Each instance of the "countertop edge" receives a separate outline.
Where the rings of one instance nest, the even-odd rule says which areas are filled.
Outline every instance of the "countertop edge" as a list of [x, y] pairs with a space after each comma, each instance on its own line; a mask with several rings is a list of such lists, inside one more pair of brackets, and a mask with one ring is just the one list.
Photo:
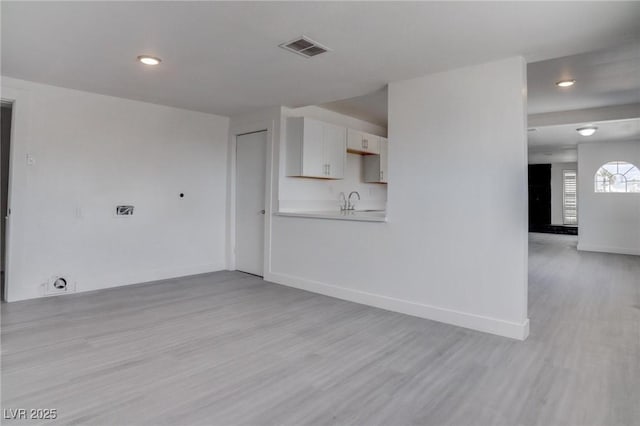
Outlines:
[[386, 217], [362, 216], [350, 216], [338, 214], [327, 214], [308, 212], [277, 212], [273, 214], [278, 216], [307, 218], [349, 221], [371, 222], [386, 223], [387, 219]]

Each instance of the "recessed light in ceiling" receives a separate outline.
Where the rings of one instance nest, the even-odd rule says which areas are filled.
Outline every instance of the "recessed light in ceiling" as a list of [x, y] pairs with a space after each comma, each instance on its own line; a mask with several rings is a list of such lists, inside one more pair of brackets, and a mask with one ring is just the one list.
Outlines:
[[599, 127], [593, 126], [588, 126], [584, 127], [576, 129], [578, 133], [582, 136], [590, 136], [594, 134], [598, 128]]
[[567, 80], [562, 80], [555, 83], [558, 87], [568, 87], [573, 86], [576, 82], [576, 80], [574, 79], [569, 79]]
[[161, 59], [156, 57], [145, 55], [141, 55], [137, 57], [138, 61], [146, 65], [158, 65], [161, 61]]

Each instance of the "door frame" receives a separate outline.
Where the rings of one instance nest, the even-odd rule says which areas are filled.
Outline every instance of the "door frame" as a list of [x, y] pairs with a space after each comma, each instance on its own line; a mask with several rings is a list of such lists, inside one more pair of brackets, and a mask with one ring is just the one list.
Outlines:
[[[235, 157], [235, 163], [236, 171], [233, 178], [236, 179], [235, 189], [233, 194], [234, 198], [234, 206], [237, 206], [237, 192], [238, 188], [237, 183], [237, 159], [238, 161], [237, 152], [237, 140], [239, 137], [261, 133], [264, 133], [264, 148], [265, 174], [263, 177], [265, 184], [263, 190], [264, 200], [263, 229], [265, 229], [267, 225], [266, 217], [267, 215], [267, 210], [266, 206], [267, 202], [266, 194], [267, 188], [267, 174], [266, 170], [268, 142], [268, 133], [266, 129], [238, 134], [235, 137], [235, 149], [234, 153]], [[237, 251], [235, 250], [238, 230], [236, 222], [234, 229], [233, 235], [234, 247], [234, 260], [237, 270]], [[263, 246], [262, 276], [264, 276], [264, 251], [265, 247]], [[237, 209], [234, 209], [234, 222], [236, 219]], [[264, 241], [265, 235], [263, 235], [263, 243]]]
[[274, 162], [274, 149], [276, 145], [274, 139], [279, 121], [274, 119], [259, 119], [238, 123], [233, 123], [229, 130], [228, 157], [227, 214], [227, 239], [226, 260], [227, 270], [236, 270], [236, 255], [235, 251], [236, 243], [236, 192], [237, 188], [236, 175], [237, 171], [236, 160], [237, 137], [242, 135], [266, 131], [265, 198], [263, 261], [263, 275], [265, 276], [271, 272], [271, 239], [272, 215], [277, 209], [277, 196], [274, 181], [274, 170], [278, 170]]
[[8, 86], [3, 78], [0, 97], [2, 103], [11, 103], [12, 111], [12, 118], [10, 138], [9, 168], [8, 185], [7, 209], [11, 211], [6, 221], [5, 232], [5, 252], [1, 254], [5, 259], [4, 300], [8, 302], [19, 300], [18, 292], [15, 286], [25, 272], [19, 268], [23, 251], [21, 248], [22, 230], [26, 229], [23, 222], [26, 216], [25, 205], [25, 199], [28, 188], [26, 184], [27, 178], [27, 161], [29, 150], [29, 139], [30, 91], [19, 87]]

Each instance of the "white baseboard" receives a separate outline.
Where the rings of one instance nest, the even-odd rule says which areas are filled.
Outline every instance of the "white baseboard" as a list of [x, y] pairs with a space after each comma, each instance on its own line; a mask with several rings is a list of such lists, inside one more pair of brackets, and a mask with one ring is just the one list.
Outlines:
[[582, 244], [579, 242], [576, 248], [580, 251], [585, 251], [600, 252], [617, 254], [634, 255], [640, 255], [640, 249], [626, 248], [615, 247], [595, 245], [586, 244]]
[[[63, 297], [68, 294], [74, 294], [125, 286], [177, 278], [220, 271], [226, 269], [223, 263], [194, 265], [177, 268], [162, 268], [151, 270], [144, 270], [117, 276], [107, 277], [99, 281], [93, 282], [89, 285], [81, 280], [74, 282], [74, 291], [57, 295], [54, 297]], [[7, 295], [7, 302], [14, 302], [44, 297], [53, 297], [44, 293], [44, 283], [39, 283], [27, 288], [27, 291], [17, 294], [10, 291]], [[77, 279], [78, 272], [72, 270], [74, 279]]]
[[279, 273], [266, 273], [264, 279], [276, 283], [353, 302], [436, 321], [519, 340], [525, 340], [529, 333], [529, 318], [522, 323], [512, 322], [448, 309], [427, 305], [380, 295], [319, 282]]

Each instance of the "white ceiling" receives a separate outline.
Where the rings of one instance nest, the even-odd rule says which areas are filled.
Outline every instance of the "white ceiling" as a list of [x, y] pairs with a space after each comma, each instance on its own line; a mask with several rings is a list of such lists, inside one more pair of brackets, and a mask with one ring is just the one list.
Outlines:
[[[603, 116], [615, 106], [633, 104], [634, 117], [640, 117], [640, 44], [636, 42], [621, 45], [616, 47], [528, 64], [528, 114], [552, 115], [560, 119], [571, 116], [580, 117], [580, 111], [596, 111], [594, 121], [565, 120], [562, 125], [536, 126], [536, 131], [528, 133], [529, 155], [529, 162], [545, 162], [545, 155], [547, 162], [569, 158], [573, 162], [577, 156], [576, 144], [586, 142], [606, 142], [629, 140], [640, 140], [640, 119], [612, 120], [609, 116], [605, 122]], [[595, 123], [600, 128], [592, 137], [582, 137], [576, 132], [576, 128]], [[566, 88], [559, 88], [554, 83], [562, 79], [576, 79], [576, 85]], [[565, 111], [575, 112], [570, 114]]]
[[[299, 106], [324, 103], [377, 91], [388, 82], [520, 54], [532, 62], [579, 53], [627, 42], [637, 36], [640, 11], [640, 2], [226, 2], [12, 2], [2, 1], [2, 74], [56, 85], [224, 115], [233, 115], [272, 105]], [[279, 49], [277, 45], [305, 33], [334, 51], [309, 59]], [[143, 53], [161, 57], [164, 61], [156, 68], [144, 67], [135, 61], [136, 56]]]
[[[630, 104], [640, 102], [640, 43], [627, 43], [622, 45], [596, 51], [528, 64], [528, 114], [542, 114]], [[384, 126], [387, 126], [387, 93], [386, 88], [366, 95], [332, 102], [321, 106], [326, 108]], [[564, 79], [576, 79], [578, 83], [569, 88], [559, 88], [554, 83]], [[553, 145], [559, 140], [574, 137], [571, 131], [565, 137], [546, 140], [546, 144]], [[544, 132], [537, 135], [554, 137], [558, 135]]]
[[[528, 84], [528, 114], [534, 114], [628, 104], [640, 102], [640, 43], [637, 42], [591, 52], [528, 64], [527, 74]], [[566, 79], [576, 79], [576, 85], [565, 88], [556, 87], [555, 82]]]
[[552, 151], [541, 151], [543, 152], [531, 151], [528, 154], [528, 164], [541, 164], [562, 163], [577, 162], [578, 157], [576, 148], [565, 148], [563, 149], [555, 149]]
[[387, 128], [388, 120], [388, 91], [386, 86], [378, 91], [361, 96], [332, 102], [320, 105], [321, 107], [382, 126]]
[[[528, 132], [528, 141], [530, 150], [540, 151], [551, 150], [555, 148], [575, 148], [577, 144], [587, 142], [606, 142], [638, 140], [640, 144], [640, 118], [635, 119], [601, 122], [594, 122], [579, 124], [568, 124], [553, 126], [538, 127], [535, 131]], [[589, 137], [582, 136], [575, 130], [586, 125], [594, 125], [598, 127], [596, 133]]]
[[[640, 118], [619, 120], [600, 122], [578, 123], [538, 127], [533, 131], [528, 131], [528, 145], [529, 151], [528, 160], [530, 164], [543, 163], [572, 162], [577, 161], [577, 146], [581, 143], [597, 142], [604, 144], [617, 141], [634, 141], [640, 145]], [[579, 134], [576, 129], [587, 125], [594, 125], [598, 127], [596, 133], [591, 136], [586, 137]]]

